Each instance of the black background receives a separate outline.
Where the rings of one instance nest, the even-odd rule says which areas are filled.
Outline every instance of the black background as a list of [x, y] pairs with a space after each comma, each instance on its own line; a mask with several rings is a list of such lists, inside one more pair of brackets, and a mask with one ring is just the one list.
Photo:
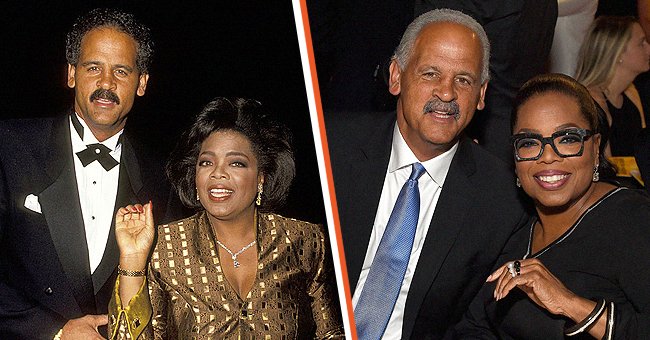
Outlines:
[[286, 206], [278, 212], [288, 216], [325, 224], [325, 217], [294, 20], [290, 1], [113, 1], [109, 2], [87, 1], [12, 1], [0, 4], [0, 22], [3, 28], [0, 34], [2, 63], [0, 70], [0, 119], [59, 115], [72, 105], [74, 91], [66, 86], [65, 35], [77, 16], [95, 7], [117, 7], [133, 13], [151, 28], [155, 45], [155, 52], [145, 97], [137, 97], [126, 128], [141, 135], [145, 142], [166, 153], [172, 149], [179, 135], [198, 111], [215, 96], [236, 96], [256, 99], [293, 130], [297, 175]]

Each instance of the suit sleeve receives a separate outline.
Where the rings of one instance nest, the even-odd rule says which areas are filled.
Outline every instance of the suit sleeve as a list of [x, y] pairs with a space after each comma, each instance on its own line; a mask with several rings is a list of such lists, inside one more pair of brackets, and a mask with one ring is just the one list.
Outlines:
[[[479, 291], [470, 304], [461, 321], [457, 324], [446, 334], [445, 339], [499, 339], [498, 335], [491, 325], [488, 313], [486, 307], [489, 303], [494, 301], [493, 293], [495, 288], [495, 283], [484, 283]], [[508, 240], [491, 271], [491, 273], [506, 262], [515, 259], [519, 259], [525, 256], [529, 231], [528, 227], [532, 222], [531, 218], [524, 213], [512, 234]]]
[[492, 329], [489, 323], [485, 307], [492, 297], [494, 285], [485, 284], [481, 289], [470, 305], [462, 320], [454, 327], [452, 331], [448, 333], [445, 339], [481, 339], [485, 340], [490, 339], [499, 339]]
[[[489, 303], [494, 301], [493, 293], [495, 288], [495, 283], [491, 283], [485, 282], [472, 301], [460, 322], [454, 326], [450, 332], [446, 335], [445, 339], [499, 339], [498, 335], [491, 325], [489, 316], [486, 308]], [[515, 245], [521, 242], [521, 237], [527, 232], [522, 228], [512, 236], [491, 272], [495, 270], [504, 263], [510, 260], [522, 257], [524, 253], [518, 250]]]

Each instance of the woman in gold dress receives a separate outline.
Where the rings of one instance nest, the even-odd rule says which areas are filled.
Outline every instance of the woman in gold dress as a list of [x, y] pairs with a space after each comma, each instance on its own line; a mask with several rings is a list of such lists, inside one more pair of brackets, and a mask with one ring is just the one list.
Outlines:
[[194, 216], [154, 229], [151, 203], [120, 208], [116, 217], [116, 234], [120, 250], [119, 275], [110, 309], [110, 333], [113, 338], [166, 339], [214, 338], [225, 339], [282, 339], [337, 338], [344, 336], [331, 257], [322, 226], [283, 217], [270, 211], [283, 202], [295, 173], [295, 168], [288, 129], [262, 115], [260, 103], [250, 100], [217, 98], [206, 106], [182, 138], [168, 163], [167, 174], [185, 205], [199, 210]]

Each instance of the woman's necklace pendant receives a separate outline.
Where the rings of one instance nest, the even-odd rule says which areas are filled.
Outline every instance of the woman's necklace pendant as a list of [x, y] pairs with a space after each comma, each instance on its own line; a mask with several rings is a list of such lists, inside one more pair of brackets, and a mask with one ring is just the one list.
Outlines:
[[240, 263], [241, 262], [237, 261], [237, 256], [241, 254], [252, 246], [256, 243], [256, 240], [254, 240], [250, 243], [235, 253], [233, 252], [221, 242], [218, 240], [215, 242], [230, 254], [233, 261], [234, 268], [236, 268], [240, 267]]

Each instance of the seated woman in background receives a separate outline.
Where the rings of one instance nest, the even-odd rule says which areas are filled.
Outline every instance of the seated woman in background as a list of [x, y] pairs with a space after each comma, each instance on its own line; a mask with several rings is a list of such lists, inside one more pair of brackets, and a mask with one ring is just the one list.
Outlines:
[[[263, 114], [260, 104], [251, 100], [217, 98], [205, 107], [182, 138], [168, 163], [167, 173], [185, 205], [199, 210], [195, 216], [154, 228], [151, 203], [120, 208], [116, 217], [116, 235], [120, 251], [119, 276], [110, 309], [111, 337], [148, 339], [153, 337], [169, 339], [204, 338], [234, 339], [267, 338], [279, 339], [336, 338], [344, 336], [331, 255], [322, 226], [283, 217], [270, 212], [283, 202], [295, 173], [295, 169], [289, 131]], [[157, 239], [149, 258], [155, 234]]]
[[634, 79], [640, 74], [650, 69], [650, 48], [643, 30], [638, 21], [632, 17], [612, 17], [604, 16], [596, 19], [592, 25], [581, 47], [576, 75], [576, 79], [588, 88], [592, 96], [607, 115], [607, 119], [611, 127], [609, 146], [606, 150], [606, 157], [626, 157], [612, 159], [619, 170], [619, 175], [629, 176], [630, 170], [636, 170], [633, 161], [635, 136], [646, 126], [646, 118], [638, 92], [633, 84]]
[[650, 339], [650, 215], [650, 199], [636, 190], [620, 188], [600, 180], [600, 173], [609, 165], [599, 150], [600, 137], [596, 106], [587, 89], [568, 76], [552, 74], [538, 76], [525, 83], [515, 99], [512, 126], [517, 181], [533, 202], [536, 214], [529, 227], [515, 234], [498, 263], [503, 264], [488, 277], [485, 285], [472, 303], [468, 312], [454, 330], [454, 338], [507, 339], [563, 339], [577, 334], [577, 338], [618, 339]]

